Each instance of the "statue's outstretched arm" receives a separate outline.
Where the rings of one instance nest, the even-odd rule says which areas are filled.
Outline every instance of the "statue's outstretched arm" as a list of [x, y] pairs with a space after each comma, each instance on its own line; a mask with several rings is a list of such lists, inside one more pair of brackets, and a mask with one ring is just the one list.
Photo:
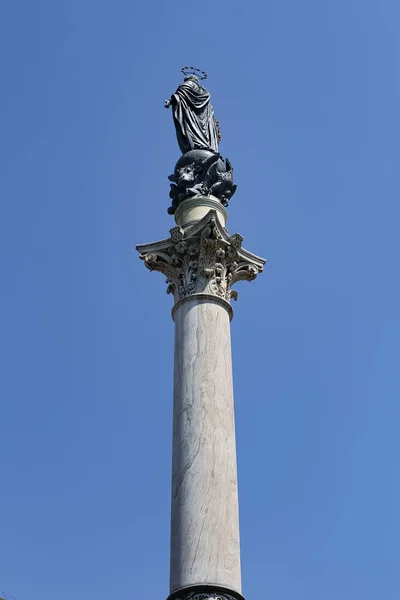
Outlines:
[[165, 108], [170, 108], [168, 107], [173, 106], [177, 104], [177, 99], [176, 94], [174, 94], [167, 100], [165, 100]]

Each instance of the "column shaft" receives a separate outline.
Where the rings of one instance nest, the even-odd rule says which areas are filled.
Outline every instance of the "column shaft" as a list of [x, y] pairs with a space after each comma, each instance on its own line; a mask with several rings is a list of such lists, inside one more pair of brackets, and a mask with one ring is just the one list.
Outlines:
[[172, 500], [170, 593], [183, 587], [201, 584], [213, 584], [225, 587], [241, 593], [241, 585], [237, 479], [231, 351], [230, 321], [227, 309], [210, 296], [209, 300], [192, 296], [175, 308], [175, 355], [174, 378]]

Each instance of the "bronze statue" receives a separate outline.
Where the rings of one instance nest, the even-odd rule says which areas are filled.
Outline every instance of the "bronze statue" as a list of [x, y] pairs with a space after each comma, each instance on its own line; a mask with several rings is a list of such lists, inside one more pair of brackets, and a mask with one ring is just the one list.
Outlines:
[[214, 111], [211, 105], [209, 92], [200, 84], [199, 80], [194, 74], [186, 76], [184, 81], [178, 88], [171, 98], [165, 102], [165, 108], [172, 106], [173, 116], [179, 146], [183, 154], [191, 150], [198, 149], [204, 149], [213, 152], [218, 152], [219, 131], [217, 122], [214, 115]]
[[225, 207], [237, 188], [233, 183], [233, 170], [229, 160], [223, 160], [218, 151], [218, 144], [221, 140], [219, 122], [215, 119], [213, 107], [210, 102], [210, 94], [199, 82], [207, 77], [204, 72], [192, 67], [185, 67], [181, 69], [185, 76], [184, 81], [169, 100], [165, 100], [165, 108], [172, 107], [174, 123], [178, 142], [182, 155], [175, 167], [174, 174], [169, 176], [170, 181], [175, 182], [171, 185], [170, 196], [172, 200], [172, 205], [167, 211], [173, 215], [177, 207], [183, 200], [198, 195], [215, 196]]

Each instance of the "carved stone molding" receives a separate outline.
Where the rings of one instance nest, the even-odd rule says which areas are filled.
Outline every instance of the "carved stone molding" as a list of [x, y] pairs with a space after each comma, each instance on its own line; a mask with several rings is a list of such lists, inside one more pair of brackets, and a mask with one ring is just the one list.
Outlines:
[[170, 595], [167, 600], [245, 600], [241, 594], [232, 590], [218, 586], [208, 585], [201, 585], [197, 586], [192, 586], [177, 591]]
[[206, 216], [196, 223], [185, 228], [177, 226], [170, 230], [170, 238], [157, 242], [136, 246], [141, 258], [148, 269], [161, 272], [167, 277], [167, 293], [173, 294], [175, 303], [196, 294], [205, 294], [220, 298], [228, 302], [232, 299], [236, 300], [238, 295], [236, 291], [231, 289], [234, 284], [241, 280], [252, 281], [261, 272], [266, 261], [242, 248], [243, 237], [239, 234], [229, 235], [218, 219], [216, 211], [211, 209]]
[[180, 596], [176, 596], [176, 600], [238, 600], [232, 595], [227, 593], [215, 592], [209, 591], [211, 592], [190, 592]]

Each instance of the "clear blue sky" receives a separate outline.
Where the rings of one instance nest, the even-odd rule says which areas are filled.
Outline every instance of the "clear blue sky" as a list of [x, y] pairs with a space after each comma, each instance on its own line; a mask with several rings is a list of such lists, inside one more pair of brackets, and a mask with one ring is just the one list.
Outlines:
[[168, 593], [170, 471], [173, 327], [163, 276], [147, 272], [136, 256], [135, 245], [165, 237], [174, 220], [168, 214], [168, 177], [179, 155], [171, 115], [162, 105], [180, 82], [180, 66], [191, 63], [209, 72], [208, 86], [223, 135], [221, 150], [233, 163], [238, 189], [229, 209], [229, 231], [242, 233], [247, 249], [269, 258], [266, 271], [254, 284], [238, 284], [239, 297], [232, 326], [239, 474], [244, 595], [250, 600], [398, 600], [400, 596], [399, 363], [400, 318], [399, 314], [400, 6], [397, 0], [283, 0], [214, 2], [107, 0], [0, 0], [1, 95], [0, 100], [1, 295], [0, 462], [0, 591], [18, 600], [165, 599]]

